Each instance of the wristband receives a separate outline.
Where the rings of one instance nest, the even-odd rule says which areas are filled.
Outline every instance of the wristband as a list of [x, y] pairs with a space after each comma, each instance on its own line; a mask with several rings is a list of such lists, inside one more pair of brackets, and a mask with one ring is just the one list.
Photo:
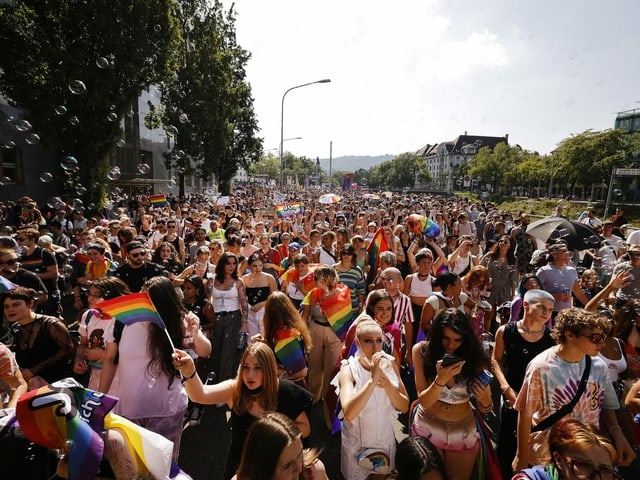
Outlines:
[[511, 389], [511, 388], [509, 385], [501, 389], [502, 394], [504, 395], [507, 391]]
[[447, 385], [445, 384], [439, 384], [435, 379], [433, 383], [438, 386], [442, 388], [443, 388]]
[[181, 380], [182, 385], [183, 384], [192, 379], [196, 376], [197, 371], [194, 368], [194, 372], [191, 375], [187, 377], [183, 377]]

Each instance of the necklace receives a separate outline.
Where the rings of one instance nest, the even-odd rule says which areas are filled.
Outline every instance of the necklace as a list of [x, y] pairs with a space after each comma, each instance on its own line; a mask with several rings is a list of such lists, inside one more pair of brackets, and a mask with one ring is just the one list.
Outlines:
[[519, 329], [521, 329], [524, 333], [531, 334], [540, 334], [544, 332], [545, 328], [544, 325], [542, 329], [538, 330], [530, 330], [524, 327], [524, 325], [522, 321], [519, 321], [517, 325]]
[[423, 275], [419, 273], [418, 274], [418, 278], [421, 279], [426, 279], [429, 275], [429, 273], [428, 273], [424, 275]]

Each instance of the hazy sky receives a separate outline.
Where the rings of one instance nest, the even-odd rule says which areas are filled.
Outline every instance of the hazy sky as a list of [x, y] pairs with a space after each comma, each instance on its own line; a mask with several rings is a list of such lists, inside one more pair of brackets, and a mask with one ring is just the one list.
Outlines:
[[415, 150], [428, 143], [444, 142], [464, 133], [494, 136], [509, 134], [510, 143], [548, 154], [563, 138], [590, 128], [600, 130], [613, 127], [615, 112], [640, 107], [640, 2], [634, 0], [608, 2], [591, 0], [448, 0], [386, 0], [325, 0], [317, 3], [304, 0], [235, 0], [238, 44], [253, 53], [247, 71], [265, 150], [278, 148], [280, 137], [280, 112], [282, 95], [289, 87], [330, 77], [332, 83], [313, 85], [288, 92], [284, 106], [284, 137], [304, 137], [284, 143], [285, 149], [297, 155], [326, 158], [333, 140], [333, 156], [393, 154]]

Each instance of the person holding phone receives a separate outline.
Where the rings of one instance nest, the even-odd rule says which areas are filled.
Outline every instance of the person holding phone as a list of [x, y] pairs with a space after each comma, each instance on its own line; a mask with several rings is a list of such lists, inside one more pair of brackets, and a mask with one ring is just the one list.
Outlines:
[[482, 414], [494, 411], [489, 383], [492, 377], [487, 372], [490, 362], [464, 313], [453, 308], [446, 308], [435, 317], [428, 342], [422, 341], [413, 346], [412, 356], [418, 400], [411, 428], [411, 434], [422, 436], [430, 440], [442, 455], [446, 469], [451, 478], [470, 479], [480, 448], [480, 439], [471, 402], [474, 397], [476, 407]]

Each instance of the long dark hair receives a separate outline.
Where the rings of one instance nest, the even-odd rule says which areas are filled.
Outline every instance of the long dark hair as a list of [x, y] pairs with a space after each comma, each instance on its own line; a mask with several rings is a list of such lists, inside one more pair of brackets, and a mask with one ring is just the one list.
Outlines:
[[389, 324], [393, 323], [395, 318], [395, 308], [392, 296], [386, 290], [382, 289], [376, 289], [371, 292], [368, 296], [367, 301], [366, 314], [370, 316], [373, 319], [375, 319], [374, 312], [375, 307], [380, 301], [387, 300], [391, 302], [392, 308], [392, 315]]
[[437, 374], [436, 367], [436, 362], [442, 358], [444, 354], [443, 342], [444, 328], [447, 327], [462, 336], [462, 342], [454, 354], [466, 360], [459, 377], [465, 380], [471, 380], [482, 370], [489, 367], [489, 361], [476, 336], [468, 319], [464, 313], [456, 309], [450, 308], [441, 311], [435, 318], [430, 334], [430, 341], [422, 343], [422, 352], [424, 359], [424, 372], [427, 380], [434, 380]]
[[[146, 281], [142, 290], [147, 290], [152, 302], [163, 320], [170, 337], [174, 345], [181, 345], [183, 340], [182, 321], [187, 312], [176, 292], [171, 280], [162, 276], [156, 276]], [[165, 332], [159, 327], [151, 322], [149, 329], [148, 353], [151, 359], [146, 370], [151, 374], [157, 374], [159, 369], [169, 377], [169, 385], [170, 387], [175, 376], [172, 358], [173, 350]]]
[[238, 280], [238, 273], [239, 261], [235, 254], [228, 252], [223, 252], [219, 258], [216, 264], [215, 271], [215, 276], [216, 280], [220, 283], [224, 282], [225, 278], [225, 267], [227, 263], [227, 259], [231, 258], [235, 259], [236, 263], [236, 268], [231, 275], [234, 280]]
[[496, 261], [499, 257], [500, 242], [504, 239], [508, 240], [510, 243], [509, 251], [508, 249], [506, 256], [508, 264], [515, 264], [516, 260], [514, 252], [515, 248], [515, 244], [513, 240], [509, 235], [503, 235], [499, 237], [497, 242], [495, 243], [487, 254], [489, 258]]

